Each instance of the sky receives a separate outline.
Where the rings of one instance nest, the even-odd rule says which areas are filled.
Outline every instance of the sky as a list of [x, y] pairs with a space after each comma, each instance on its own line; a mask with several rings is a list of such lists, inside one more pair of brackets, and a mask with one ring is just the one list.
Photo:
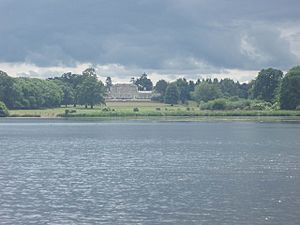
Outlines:
[[65, 72], [81, 73], [87, 67], [95, 67], [100, 77], [112, 76], [114, 82], [128, 82], [131, 77], [140, 75], [145, 72], [154, 80], [162, 79], [171, 80], [184, 76], [188, 79], [211, 77], [223, 78], [228, 77], [242, 82], [246, 82], [254, 78], [260, 69], [272, 67], [285, 71], [294, 66], [300, 64], [300, 0], [253, 0], [249, 1], [233, 0], [75, 0], [0, 0], [0, 70], [6, 71], [10, 76], [50, 77], [59, 75]]

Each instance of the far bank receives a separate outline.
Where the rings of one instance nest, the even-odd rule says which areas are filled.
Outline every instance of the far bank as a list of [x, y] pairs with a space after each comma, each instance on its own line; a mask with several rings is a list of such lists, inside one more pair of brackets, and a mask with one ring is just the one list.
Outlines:
[[184, 105], [175, 105], [153, 102], [107, 102], [107, 105], [97, 106], [93, 109], [87, 109], [81, 106], [73, 107], [72, 106], [46, 109], [11, 110], [9, 112], [9, 117], [44, 117], [48, 118], [63, 117], [131, 117], [233, 117], [237, 116], [246, 117], [258, 117], [262, 116], [267, 117], [299, 117], [300, 120], [300, 110], [274, 110], [276, 109], [260, 110], [205, 110], [201, 109], [194, 101]]

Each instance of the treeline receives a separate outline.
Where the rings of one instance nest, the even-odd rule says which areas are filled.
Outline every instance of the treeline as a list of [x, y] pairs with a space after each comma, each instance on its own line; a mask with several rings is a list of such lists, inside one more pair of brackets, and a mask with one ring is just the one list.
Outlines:
[[[263, 108], [262, 105], [275, 109], [295, 109], [300, 108], [300, 66], [290, 69], [285, 76], [282, 71], [271, 68], [261, 70], [256, 78], [248, 83], [240, 83], [228, 78], [219, 80], [217, 79], [199, 79], [195, 82], [184, 78], [180, 78], [173, 82], [168, 82], [164, 80], [159, 80], [155, 86], [145, 73], [138, 78], [131, 78], [131, 82], [137, 85], [139, 91], [149, 91], [154, 90], [155, 96], [152, 100], [172, 104], [185, 103], [190, 100], [198, 102], [200, 106], [205, 109], [248, 109]], [[22, 77], [14, 78], [9, 76], [4, 72], [0, 70], [0, 100], [10, 109], [29, 109], [58, 107], [62, 105], [82, 105], [93, 108], [96, 104], [101, 104], [105, 103], [105, 95], [112, 85], [111, 77], [107, 77], [105, 85], [98, 79], [94, 68], [88, 68], [80, 74], [66, 73], [61, 76], [52, 78], [45, 80], [34, 78], [26, 78]]]
[[[242, 108], [250, 107], [250, 101], [243, 101], [243, 99], [258, 100], [265, 103], [265, 105], [271, 107], [279, 109], [295, 109], [300, 107], [300, 65], [289, 70], [287, 74], [284, 76], [282, 71], [271, 68], [261, 70], [255, 79], [248, 83], [240, 83], [227, 78], [219, 80], [217, 79], [204, 79], [195, 81], [188, 81], [183, 78], [178, 79], [174, 82], [169, 83], [164, 80], [159, 80], [153, 89], [160, 94], [152, 99], [170, 104], [184, 103], [189, 100], [193, 100], [201, 104], [220, 99], [219, 101], [215, 102], [217, 109], [226, 108], [225, 103], [226, 99], [230, 99], [232, 101], [237, 101], [241, 99], [240, 104]], [[237, 103], [233, 104], [229, 103], [230, 104], [239, 106]]]
[[227, 97], [236, 96], [242, 98], [248, 98], [248, 93], [249, 85], [245, 83], [241, 84], [232, 80], [228, 78], [220, 80], [216, 79], [199, 79], [195, 82], [191, 80], [187, 81], [185, 78], [181, 78], [173, 82], [169, 83], [164, 80], [159, 80], [156, 84], [154, 88], [156, 92], [161, 94], [153, 99], [158, 100], [170, 104], [185, 103], [189, 100], [203, 101], [205, 102], [221, 97]]
[[104, 103], [105, 91], [105, 87], [103, 83], [97, 79], [96, 70], [92, 68], [88, 68], [81, 74], [76, 74], [68, 73], [64, 74], [60, 77], [56, 77], [45, 80], [34, 78], [26, 78], [22, 77], [14, 78], [9, 76], [4, 72], [0, 70], [0, 100], [10, 109], [27, 109], [48, 108], [59, 107], [62, 105], [72, 105], [76, 106], [77, 104], [93, 107], [94, 105]]

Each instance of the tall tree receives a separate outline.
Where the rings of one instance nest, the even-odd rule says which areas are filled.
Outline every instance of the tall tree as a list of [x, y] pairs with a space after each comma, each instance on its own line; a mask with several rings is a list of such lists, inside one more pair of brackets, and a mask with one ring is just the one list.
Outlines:
[[194, 81], [190, 80], [189, 83], [189, 91], [190, 93], [194, 91], [195, 87], [195, 85]]
[[14, 86], [14, 82], [13, 78], [7, 75], [8, 74], [0, 70], [0, 101], [3, 101], [6, 106], [10, 108], [13, 106], [13, 100], [14, 92], [13, 94]]
[[102, 82], [97, 80], [97, 77], [92, 74], [88, 75], [87, 73], [84, 78], [82, 83], [79, 85], [78, 89], [78, 93], [79, 103], [83, 105], [87, 108], [88, 104], [92, 108], [97, 104], [104, 104], [105, 102], [104, 95], [105, 97], [105, 88]]
[[69, 103], [69, 104], [73, 104], [75, 108], [78, 101], [78, 86], [82, 83], [84, 76], [80, 74], [73, 74], [70, 72], [66, 73], [62, 74], [63, 75], [59, 77], [49, 78], [49, 80], [57, 80], [61, 81], [66, 85], [72, 89], [73, 90], [68, 90], [71, 91], [73, 94], [73, 103]]
[[239, 90], [238, 95], [240, 98], [244, 98], [246, 99], [248, 98], [248, 94], [250, 85], [248, 83], [244, 83], [240, 84], [241, 83], [237, 82]]
[[283, 78], [280, 90], [280, 107], [283, 109], [295, 109], [300, 106], [300, 66], [297, 66], [289, 70], [285, 77]]
[[218, 85], [214, 84], [208, 80], [209, 81], [202, 82], [198, 85], [195, 87], [195, 91], [193, 92], [193, 96], [194, 100], [200, 103], [200, 101], [204, 101], [205, 102], [221, 97], [222, 95], [220, 88], [219, 89]]
[[232, 79], [226, 78], [224, 79], [223, 79], [219, 82], [219, 86], [224, 96], [228, 97], [237, 96], [239, 95], [239, 84], [235, 83]]
[[189, 85], [185, 78], [181, 78], [176, 80], [176, 84], [178, 88], [179, 94], [179, 100], [183, 103], [184, 103], [189, 99], [190, 99]]
[[67, 108], [67, 105], [73, 105], [75, 101], [75, 91], [69, 83], [64, 82], [60, 80], [54, 80], [55, 83], [60, 87], [63, 92], [63, 96], [61, 104], [65, 105]]
[[176, 83], [172, 83], [168, 84], [165, 94], [165, 103], [170, 104], [177, 104], [179, 99], [179, 91], [177, 86]]
[[251, 90], [252, 96], [254, 98], [259, 99], [270, 102], [274, 102], [279, 92], [279, 91], [281, 80], [283, 76], [283, 72], [279, 70], [271, 68], [267, 68], [269, 69], [264, 69], [260, 71], [253, 84], [253, 86]]
[[168, 84], [165, 80], [161, 79], [163, 80], [159, 80], [156, 84], [154, 88], [154, 90], [162, 96], [164, 96], [166, 89], [168, 85]]
[[111, 77], [107, 77], [105, 82], [107, 91], [111, 91], [110, 90], [112, 86], [112, 81]]
[[139, 87], [137, 88], [141, 91], [151, 91], [153, 89], [153, 85], [152, 81], [148, 78], [146, 73], [142, 74], [140, 78], [136, 79], [135, 84]]

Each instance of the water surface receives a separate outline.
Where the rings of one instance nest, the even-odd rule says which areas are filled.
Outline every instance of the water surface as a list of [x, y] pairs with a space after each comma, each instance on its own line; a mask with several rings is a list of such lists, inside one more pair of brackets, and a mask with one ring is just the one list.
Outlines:
[[264, 123], [252, 122], [162, 122], [140, 121], [71, 121], [51, 119], [0, 119], [0, 224], [209, 224], [226, 224], [230, 225], [245, 224], [280, 224], [293, 225], [300, 223], [300, 123], [291, 122]]

